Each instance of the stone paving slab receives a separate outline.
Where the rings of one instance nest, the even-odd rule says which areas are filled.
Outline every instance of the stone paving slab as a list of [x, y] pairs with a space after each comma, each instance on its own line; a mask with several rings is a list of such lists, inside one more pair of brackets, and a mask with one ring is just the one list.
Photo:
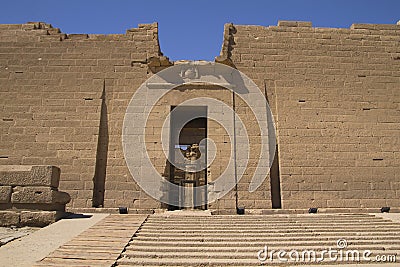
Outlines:
[[65, 219], [60, 220], [57, 222], [43, 228], [28, 235], [8, 243], [0, 247], [0, 266], [7, 266], [30, 267], [37, 261], [42, 259], [65, 243], [95, 224], [105, 218], [109, 214], [85, 214], [74, 214]]
[[50, 266], [112, 266], [116, 261], [134, 234], [146, 219], [148, 215], [123, 215], [115, 214], [110, 215], [80, 234], [51, 253], [33, 266]]
[[40, 229], [41, 228], [33, 227], [11, 228], [12, 227], [10, 227], [0, 227], [0, 247], [10, 242], [30, 234]]

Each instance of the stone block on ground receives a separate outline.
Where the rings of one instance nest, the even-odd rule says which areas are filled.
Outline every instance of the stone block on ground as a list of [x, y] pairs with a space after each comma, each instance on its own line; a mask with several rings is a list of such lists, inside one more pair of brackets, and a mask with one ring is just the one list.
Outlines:
[[25, 212], [21, 212], [20, 217], [20, 225], [23, 226], [39, 227], [43, 227], [55, 222], [59, 219], [63, 217], [65, 213], [56, 211], [36, 211], [38, 212], [31, 211], [27, 211]]
[[11, 202], [14, 204], [60, 204], [65, 205], [70, 201], [70, 197], [68, 193], [55, 190], [49, 187], [23, 187], [19, 186], [14, 188], [11, 198]]
[[21, 186], [47, 186], [51, 187], [58, 188], [59, 184], [60, 176], [60, 168], [53, 166], [39, 166], [17, 165], [4, 165], [0, 167], [0, 185]]
[[12, 226], [18, 226], [20, 222], [20, 218], [18, 213], [14, 211], [0, 211], [0, 225], [1, 227]]

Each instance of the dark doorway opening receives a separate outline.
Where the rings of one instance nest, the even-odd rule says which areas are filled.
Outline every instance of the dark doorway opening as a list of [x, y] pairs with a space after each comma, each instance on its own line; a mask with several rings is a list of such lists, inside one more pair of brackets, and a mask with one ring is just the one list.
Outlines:
[[[201, 141], [207, 137], [207, 106], [171, 106], [171, 111], [174, 110], [170, 118], [170, 159], [174, 162], [178, 161], [181, 155], [187, 160], [183, 162], [179, 162], [179, 166], [175, 166], [170, 163], [169, 180], [172, 183], [180, 186], [178, 190], [169, 190], [168, 195], [170, 203], [176, 203], [176, 205], [169, 205], [167, 210], [174, 210], [186, 208], [207, 209], [207, 205], [205, 204], [198, 206], [194, 203], [207, 203], [207, 190], [200, 190], [200, 186], [207, 186], [207, 168], [194, 172], [191, 165], [191, 161], [198, 160], [204, 161], [204, 167], [207, 157], [206, 152], [207, 150], [206, 143]], [[179, 126], [181, 121], [188, 121], [181, 130]]]

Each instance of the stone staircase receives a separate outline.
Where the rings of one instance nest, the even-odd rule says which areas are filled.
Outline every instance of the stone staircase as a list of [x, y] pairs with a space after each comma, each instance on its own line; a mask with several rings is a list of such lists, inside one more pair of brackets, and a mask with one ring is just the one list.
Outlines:
[[[208, 215], [180, 215], [156, 214], [148, 217], [126, 247], [117, 262], [116, 266], [227, 266], [292, 265], [335, 264], [340, 265], [354, 263], [378, 263], [375, 256], [386, 257], [386, 261], [400, 260], [400, 224], [371, 214], [333, 214], [269, 215]], [[285, 254], [280, 256], [288, 261], [278, 260], [278, 250], [284, 250]], [[333, 250], [330, 258], [328, 252], [321, 254], [323, 250], [329, 250]], [[315, 251], [315, 255], [309, 254], [304, 250]], [[359, 253], [361, 261], [357, 261], [357, 255], [356, 249]], [[367, 250], [371, 251], [370, 256]], [[364, 253], [368, 254], [363, 258]]]

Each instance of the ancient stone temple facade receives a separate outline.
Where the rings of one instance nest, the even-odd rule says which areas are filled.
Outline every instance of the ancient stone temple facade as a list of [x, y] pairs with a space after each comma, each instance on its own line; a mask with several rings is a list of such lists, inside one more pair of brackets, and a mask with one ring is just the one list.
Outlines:
[[[210, 186], [226, 169], [233, 152], [240, 153], [240, 147], [232, 146], [233, 140], [219, 123], [207, 118], [207, 106], [179, 106], [183, 102], [194, 97], [207, 97], [217, 99], [233, 109], [243, 122], [250, 137], [250, 151], [248, 165], [241, 180], [224, 197], [197, 208], [214, 210], [218, 212], [236, 212], [237, 208], [266, 210], [270, 209], [349, 208], [356, 210], [376, 209], [385, 206], [400, 208], [400, 25], [353, 24], [349, 29], [315, 28], [308, 22], [280, 21], [277, 26], [263, 26], [225, 25], [221, 55], [214, 61], [235, 69], [248, 76], [260, 89], [272, 112], [276, 130], [276, 147], [275, 158], [270, 172], [265, 172], [265, 179], [255, 191], [249, 192], [249, 184], [260, 154], [260, 126], [254, 124], [254, 115], [249, 106], [224, 86], [212, 84], [184, 84], [173, 89], [153, 106], [146, 124], [146, 148], [150, 159], [156, 170], [169, 182], [189, 187]], [[178, 209], [179, 205], [166, 205], [148, 195], [133, 178], [126, 163], [122, 142], [123, 124], [128, 105], [139, 87], [156, 73], [186, 62], [172, 62], [162, 54], [159, 45], [157, 24], [143, 24], [122, 34], [107, 35], [87, 34], [66, 34], [46, 23], [29, 23], [20, 25], [0, 25], [0, 165], [56, 165], [61, 171], [59, 190], [66, 192], [72, 197], [67, 209], [76, 211], [114, 209], [123, 206], [134, 212], [150, 212], [156, 209]], [[178, 105], [181, 113], [196, 112], [203, 117], [189, 122], [178, 135], [179, 149], [186, 158], [195, 161], [201, 153], [199, 145], [203, 138], [212, 139], [215, 145], [215, 161], [203, 172], [194, 173], [171, 166], [162, 151], [161, 130], [166, 118]], [[145, 172], [139, 179], [147, 179]]]

